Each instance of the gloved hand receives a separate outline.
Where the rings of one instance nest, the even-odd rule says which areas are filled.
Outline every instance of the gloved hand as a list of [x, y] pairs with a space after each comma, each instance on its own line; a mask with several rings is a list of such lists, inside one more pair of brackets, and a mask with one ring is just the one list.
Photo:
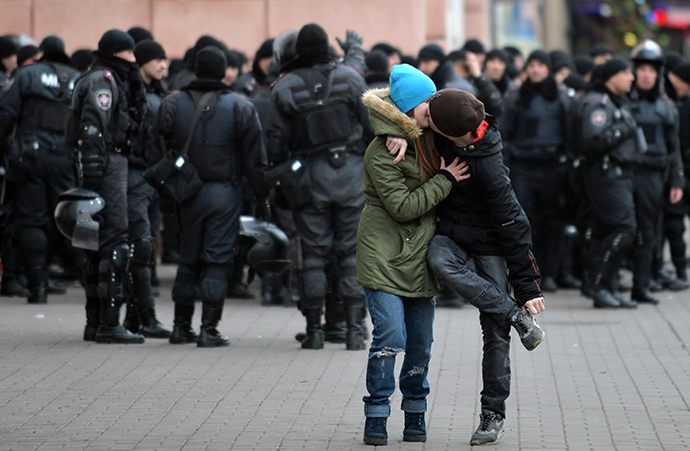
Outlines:
[[270, 221], [272, 214], [271, 206], [268, 198], [257, 199], [256, 213], [255, 217], [260, 220]]
[[363, 43], [363, 39], [356, 31], [352, 30], [346, 30], [346, 38], [344, 42], [337, 37], [336, 36], [336, 40], [345, 54], [347, 54], [350, 48], [354, 45], [361, 47], [362, 43]]

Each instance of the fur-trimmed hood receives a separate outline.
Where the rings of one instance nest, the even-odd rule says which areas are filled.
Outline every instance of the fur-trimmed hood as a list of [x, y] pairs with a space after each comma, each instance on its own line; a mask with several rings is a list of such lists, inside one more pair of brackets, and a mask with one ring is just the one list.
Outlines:
[[369, 107], [369, 116], [376, 135], [389, 135], [404, 138], [410, 140], [416, 139], [422, 135], [422, 129], [419, 125], [416, 120], [401, 112], [392, 100], [390, 96], [390, 88], [380, 88], [366, 91], [362, 97], [363, 103]]

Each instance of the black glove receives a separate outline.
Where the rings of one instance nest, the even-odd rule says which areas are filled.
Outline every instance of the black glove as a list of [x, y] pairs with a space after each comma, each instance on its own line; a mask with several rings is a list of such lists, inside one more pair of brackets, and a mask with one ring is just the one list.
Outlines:
[[267, 221], [271, 220], [272, 213], [270, 203], [268, 198], [264, 198], [260, 199], [257, 199], [256, 213], [255, 216], [258, 219]]
[[347, 30], [346, 34], [346, 38], [345, 42], [341, 41], [337, 36], [336, 40], [345, 54], [347, 54], [350, 48], [354, 45], [361, 47], [362, 43], [363, 43], [363, 39], [356, 31], [352, 30]]

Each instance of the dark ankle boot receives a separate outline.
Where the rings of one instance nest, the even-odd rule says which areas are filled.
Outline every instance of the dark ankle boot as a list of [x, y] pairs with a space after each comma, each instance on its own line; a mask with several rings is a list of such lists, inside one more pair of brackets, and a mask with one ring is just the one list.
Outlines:
[[86, 314], [86, 323], [83, 336], [84, 341], [95, 341], [97, 331], [99, 324], [100, 308], [98, 299], [89, 299], [87, 296], [87, 300], [85, 308]]
[[135, 305], [133, 300], [130, 298], [126, 305], [126, 312], [125, 317], [121, 325], [131, 332], [137, 334], [141, 326], [141, 322]]
[[119, 315], [120, 305], [107, 299], [100, 299], [100, 305], [101, 313], [99, 326], [96, 333], [95, 340], [98, 343], [140, 344], [144, 342], [144, 337], [138, 334], [134, 334], [119, 324]]
[[159, 338], [163, 339], [170, 338], [171, 334], [171, 331], [164, 327], [158, 320], [156, 316], [155, 311], [152, 307], [142, 312], [142, 323], [139, 330], [142, 335], [147, 338]]
[[346, 350], [365, 350], [365, 345], [360, 324], [363, 313], [363, 300], [351, 301], [346, 307], [347, 332], [346, 345]]
[[222, 313], [222, 305], [212, 304], [205, 302], [202, 307], [202, 319], [201, 329], [197, 343], [197, 347], [223, 347], [230, 346], [229, 338], [220, 334], [216, 328], [220, 320]]
[[405, 412], [405, 427], [403, 433], [403, 441], [412, 442], [426, 442], [425, 416], [424, 412], [418, 413]]
[[198, 341], [199, 337], [194, 331], [191, 326], [194, 309], [194, 304], [181, 304], [175, 303], [175, 315], [173, 327], [173, 330], [168, 341], [172, 344], [182, 344], [195, 343]]
[[307, 333], [305, 338], [302, 342], [301, 347], [304, 349], [323, 349], [324, 345], [324, 334], [321, 325], [321, 308], [317, 309], [309, 309], [305, 311], [305, 315], [307, 322]]

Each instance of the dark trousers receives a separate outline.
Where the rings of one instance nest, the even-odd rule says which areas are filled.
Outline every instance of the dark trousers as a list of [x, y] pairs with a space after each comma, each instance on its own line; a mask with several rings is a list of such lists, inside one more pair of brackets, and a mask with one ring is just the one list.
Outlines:
[[589, 262], [587, 269], [587, 282], [597, 289], [601, 287], [611, 289], [617, 271], [620, 266], [622, 259], [632, 243], [637, 226], [635, 214], [634, 192], [633, 181], [631, 172], [611, 163], [605, 165], [598, 163], [590, 166], [584, 171], [583, 178], [584, 186], [587, 198], [590, 221], [589, 227], [592, 233], [591, 241], [585, 261]]
[[329, 258], [335, 266], [333, 273], [339, 278], [335, 285], [338, 296], [347, 304], [354, 298], [363, 303], [364, 295], [363, 290], [356, 282], [356, 271], [355, 266], [357, 229], [365, 201], [362, 191], [364, 183], [364, 170], [361, 156], [347, 155], [347, 161], [340, 169], [333, 168], [325, 157], [315, 158], [310, 162], [312, 174], [312, 199], [308, 205], [294, 212], [295, 225], [301, 241], [304, 263], [299, 275], [303, 309], [322, 309], [328, 287], [326, 267]]
[[652, 263], [654, 251], [661, 232], [661, 223], [664, 204], [664, 180], [662, 171], [647, 171], [640, 173], [633, 175], [635, 211], [637, 226], [636, 240], [632, 255], [633, 259], [633, 284], [636, 289], [643, 289], [647, 287], [652, 275]]
[[33, 169], [24, 183], [15, 185], [14, 198], [14, 207], [12, 211], [12, 217], [17, 226], [19, 245], [19, 256], [23, 264], [28, 267], [46, 267], [49, 262], [49, 252], [58, 248], [69, 253], [69, 260], [78, 259], [75, 255], [77, 251], [66, 245], [64, 237], [55, 232], [53, 214], [59, 194], [76, 186], [71, 152], [63, 152], [56, 153], [44, 150], [37, 159]]
[[[483, 388], [481, 394], [481, 403], [482, 411], [490, 411], [505, 417], [506, 409], [505, 402], [510, 393], [510, 382], [511, 374], [509, 353], [510, 343], [510, 327], [509, 318], [520, 309], [508, 294], [510, 290], [505, 259], [501, 256], [472, 254], [462, 248], [447, 236], [437, 235], [431, 241], [428, 251], [428, 262], [437, 278], [480, 310], [480, 322], [483, 334], [483, 347], [482, 370]], [[474, 261], [476, 272], [469, 269], [467, 263]]]
[[561, 249], [559, 245], [563, 226], [563, 222], [559, 215], [559, 203], [565, 178], [566, 165], [556, 162], [526, 162], [512, 161], [510, 167], [510, 177], [515, 193], [527, 216], [530, 221], [535, 257], [540, 264], [543, 277], [557, 277], [561, 258]]

